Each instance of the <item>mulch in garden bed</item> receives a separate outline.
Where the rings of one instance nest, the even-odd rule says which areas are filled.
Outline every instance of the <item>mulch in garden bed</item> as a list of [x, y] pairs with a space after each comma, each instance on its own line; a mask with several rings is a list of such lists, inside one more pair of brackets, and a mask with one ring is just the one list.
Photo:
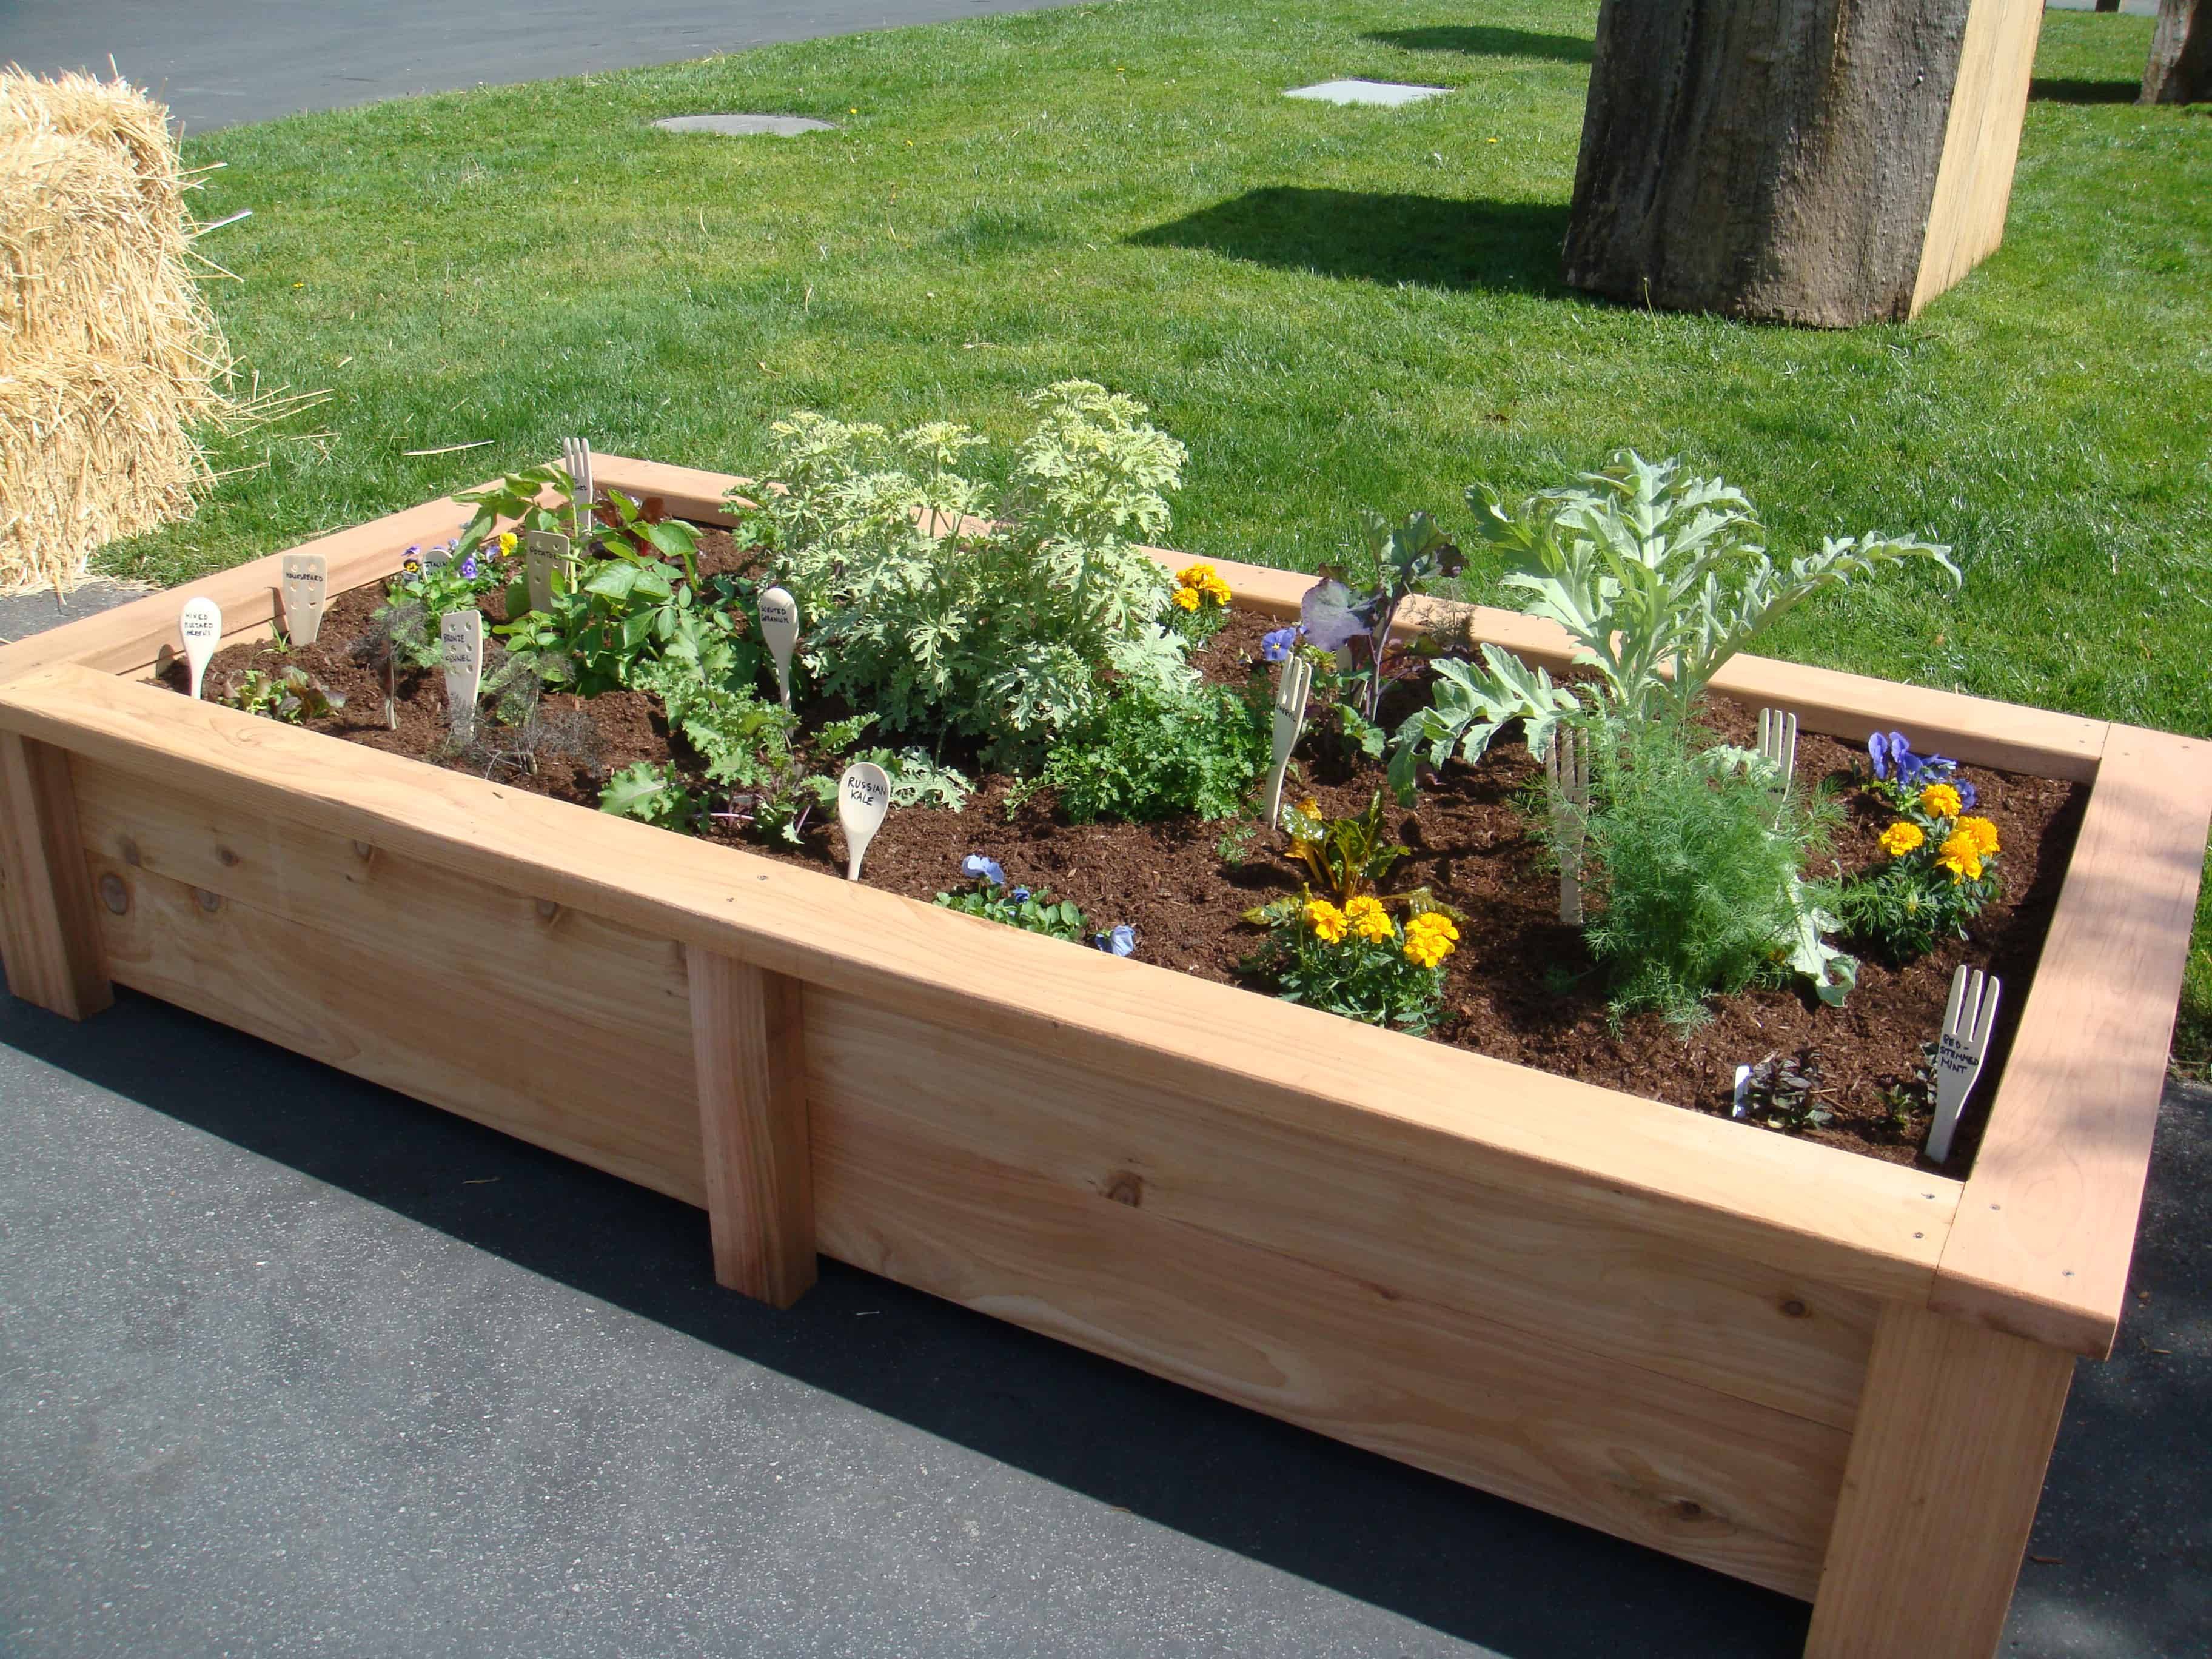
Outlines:
[[[1434, 1040], [1704, 1113], [1729, 1114], [1735, 1066], [1774, 1056], [1816, 1059], [1830, 1121], [1804, 1137], [1895, 1163], [1912, 1163], [1929, 1125], [1924, 1109], [1899, 1122], [1893, 1097], [1941, 1026], [1954, 968], [1965, 961], [2005, 981], [1997, 1037], [1945, 1173], [1966, 1173], [2043, 942], [2088, 792], [2077, 785], [1976, 768], [1965, 769], [2002, 836], [2004, 892], [1960, 939], [1901, 968], [1869, 955], [1845, 1006], [1831, 1009], [1798, 989], [1754, 990], [1711, 1001], [1712, 1018], [1686, 1036], [1654, 1013], [1612, 1018], [1604, 979], [1576, 930], [1557, 921], [1558, 886], [1531, 815], [1542, 769], [1509, 736], [1475, 768], [1453, 763], [1406, 811], [1391, 806], [1387, 820], [1412, 852], [1391, 874], [1391, 891], [1424, 886], [1467, 915]], [[1016, 779], [975, 773], [971, 754], [946, 752], [979, 786], [962, 813], [921, 808], [893, 812], [868, 850], [868, 884], [921, 900], [966, 887], [960, 862], [974, 852], [998, 860], [1009, 880], [1079, 903], [1097, 929], [1133, 925], [1139, 958], [1223, 983], [1250, 984], [1239, 966], [1262, 939], [1242, 914], [1298, 887], [1297, 875], [1267, 837], [1225, 854], [1224, 823], [1069, 824], [1045, 795], [1006, 807]], [[229, 647], [209, 665], [210, 696], [247, 667], [300, 666], [348, 700], [343, 708], [308, 726], [351, 741], [463, 769], [484, 770], [453, 755], [441, 673], [402, 674], [394, 731], [384, 725], [380, 675], [349, 653], [382, 598], [378, 584], [333, 598], [317, 642], [281, 656], [268, 644]], [[579, 750], [544, 757], [536, 775], [500, 767], [499, 781], [596, 809], [605, 779], [631, 762], [672, 758], [670, 735], [656, 698], [617, 691], [587, 701], [551, 695], [545, 706], [577, 727]], [[1844, 810], [1832, 852], [1846, 873], [1885, 861], [1875, 838], [1895, 815], [1864, 790], [1865, 751], [1834, 738], [1807, 733], [1799, 739], [1799, 787], [1832, 786]], [[1331, 815], [1360, 811], [1384, 781], [1378, 762], [1313, 753], [1333, 741], [1309, 735], [1301, 757], [1310, 793]], [[1193, 659], [1212, 679], [1242, 685], [1274, 617], [1236, 610], [1220, 635]], [[842, 874], [842, 839], [826, 813], [813, 814], [803, 848], [716, 834], [756, 853]], [[1716, 697], [1707, 721], [1729, 741], [1755, 747], [1755, 710]], [[700, 543], [702, 573], [743, 569], [749, 561], [725, 531], [706, 530]], [[825, 702], [802, 709], [807, 728], [850, 711]]]

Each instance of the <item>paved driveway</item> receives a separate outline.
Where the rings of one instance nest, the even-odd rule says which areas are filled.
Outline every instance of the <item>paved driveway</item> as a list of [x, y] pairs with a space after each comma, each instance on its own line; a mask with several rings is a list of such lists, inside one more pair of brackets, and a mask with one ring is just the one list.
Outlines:
[[547, 0], [528, 4], [477, 0], [0, 0], [0, 63], [13, 60], [36, 72], [84, 68], [105, 74], [110, 53], [130, 79], [156, 89], [191, 131], [483, 82], [496, 84], [693, 58], [768, 43], [1073, 3], [1070, 0]]

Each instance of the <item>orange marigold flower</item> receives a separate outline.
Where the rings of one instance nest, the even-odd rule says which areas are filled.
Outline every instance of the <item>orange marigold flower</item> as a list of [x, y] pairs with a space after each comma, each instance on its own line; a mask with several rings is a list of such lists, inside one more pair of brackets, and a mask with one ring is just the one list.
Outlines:
[[1962, 797], [1957, 788], [1948, 783], [1930, 784], [1920, 792], [1917, 803], [1930, 817], [1939, 819], [1955, 819], [1963, 809]]
[[1187, 611], [1195, 611], [1202, 602], [1197, 590], [1186, 586], [1178, 586], [1170, 596], [1174, 604]]
[[1954, 884], [1971, 878], [1979, 878], [1983, 872], [1982, 857], [1978, 840], [1971, 832], [1955, 830], [1942, 844], [1937, 864], [1950, 872]]
[[1901, 820], [1893, 823], [1881, 834], [1878, 842], [1883, 850], [1893, 858], [1901, 857], [1920, 848], [1925, 841], [1924, 833], [1917, 825]]
[[1998, 833], [1994, 823], [1985, 817], [1966, 816], [1959, 817], [1954, 826], [1954, 834], [1965, 835], [1972, 838], [1980, 855], [1985, 859], [2000, 851]]
[[1385, 908], [1376, 898], [1363, 894], [1351, 900], [1344, 908], [1344, 914], [1353, 933], [1361, 939], [1370, 942], [1383, 942], [1392, 939], [1395, 931]]
[[1322, 899], [1311, 899], [1304, 907], [1304, 918], [1317, 937], [1328, 944], [1341, 943], [1346, 935], [1348, 922], [1345, 914], [1333, 903]]

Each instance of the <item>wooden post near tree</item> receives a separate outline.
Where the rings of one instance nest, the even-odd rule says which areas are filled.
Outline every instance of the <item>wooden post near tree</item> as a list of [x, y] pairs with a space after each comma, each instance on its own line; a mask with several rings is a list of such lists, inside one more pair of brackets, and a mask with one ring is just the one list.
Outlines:
[[2043, 7], [2037, 0], [1603, 0], [1565, 253], [1568, 283], [1634, 304], [1832, 328], [1909, 318], [1968, 272], [2001, 240]]
[[2212, 101], [2212, 9], [2201, 0], [2163, 0], [2139, 100], [2142, 105], [2178, 104]]

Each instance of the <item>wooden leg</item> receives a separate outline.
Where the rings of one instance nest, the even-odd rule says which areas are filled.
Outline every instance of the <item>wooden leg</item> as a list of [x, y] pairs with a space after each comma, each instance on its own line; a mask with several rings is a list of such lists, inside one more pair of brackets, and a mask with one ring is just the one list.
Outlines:
[[0, 732], [0, 951], [12, 994], [71, 1019], [83, 1019], [112, 1006], [113, 991], [106, 975], [89, 874], [76, 822], [67, 751], [11, 732]]
[[705, 1170], [717, 1283], [778, 1307], [790, 1306], [816, 1282], [817, 1270], [800, 982], [696, 947], [689, 952], [691, 1006]]
[[1877, 1330], [1835, 1525], [1829, 1541], [1806, 1651], [1807, 1659], [1989, 1659], [1997, 1648], [2073, 1373], [2073, 1354], [1904, 1304], [1888, 1304]]

